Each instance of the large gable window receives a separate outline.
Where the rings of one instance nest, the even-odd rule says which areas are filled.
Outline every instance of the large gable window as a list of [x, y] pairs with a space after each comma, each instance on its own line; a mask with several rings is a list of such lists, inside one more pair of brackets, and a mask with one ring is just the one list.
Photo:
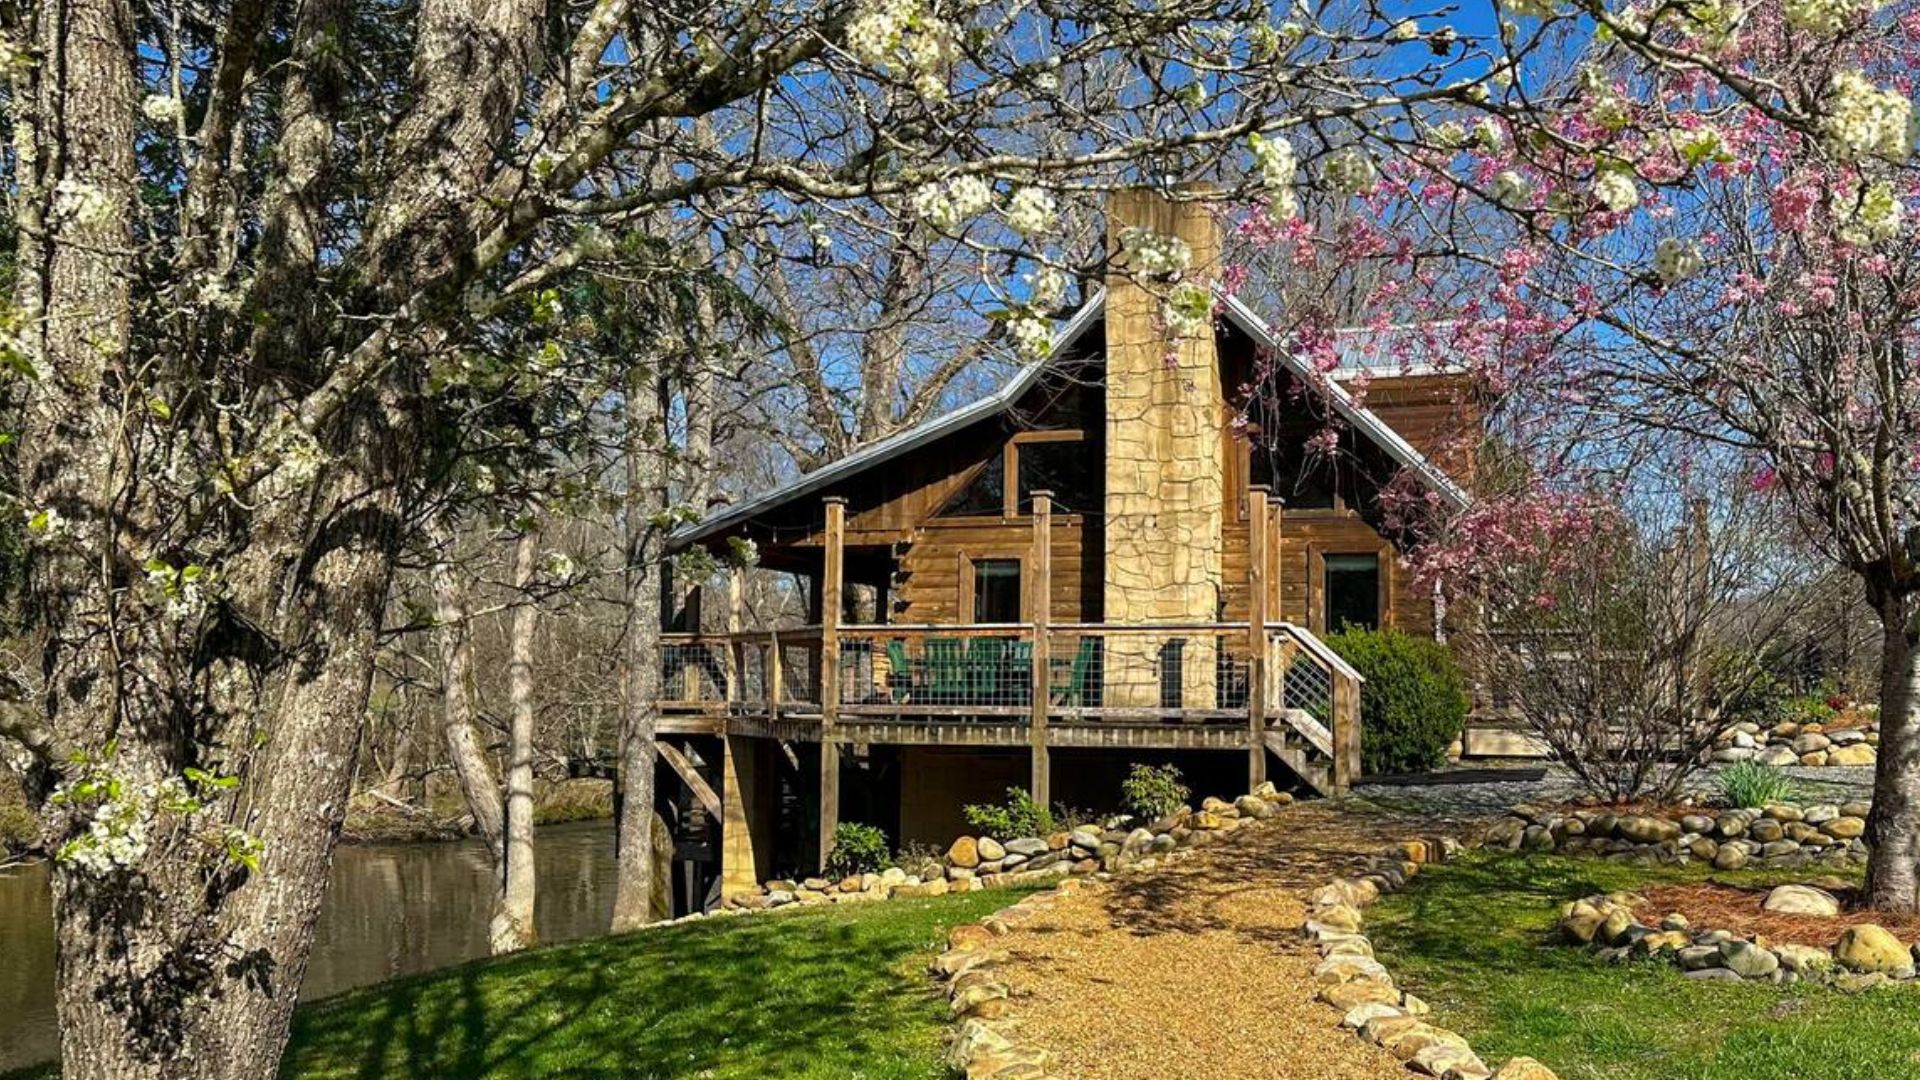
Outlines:
[[1031, 512], [1033, 491], [1051, 491], [1053, 509], [1059, 513], [1081, 514], [1099, 511], [1103, 488], [1102, 463], [1092, 459], [1090, 447], [1077, 434], [1070, 440], [1024, 441], [1013, 444], [1018, 474], [1019, 513]]
[[1004, 464], [997, 456], [981, 465], [959, 494], [940, 511], [941, 516], [1001, 516], [1004, 512]]

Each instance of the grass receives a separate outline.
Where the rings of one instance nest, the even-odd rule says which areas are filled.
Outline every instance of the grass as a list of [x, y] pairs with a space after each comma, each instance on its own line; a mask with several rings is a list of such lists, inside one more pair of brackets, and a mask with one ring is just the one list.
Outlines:
[[924, 969], [952, 926], [982, 917], [1015, 901], [1017, 892], [990, 890], [944, 897], [802, 909], [736, 919], [714, 919], [478, 962], [331, 998], [299, 1009], [281, 1075], [292, 1080], [408, 1078], [628, 1077], [733, 1080], [768, 1077], [846, 1080], [932, 1080], [950, 1075], [940, 1060], [947, 1007]]
[[1014, 899], [1002, 890], [940, 898], [844, 906], [693, 923], [470, 965], [331, 999], [299, 1012], [282, 1076], [303, 1078], [510, 1077], [758, 1078], [767, 1076], [882, 1080], [945, 1077], [939, 1054], [946, 1008], [923, 969], [950, 927], [998, 910]]
[[1476, 854], [1449, 865], [1426, 868], [1412, 888], [1386, 898], [1369, 913], [1369, 928], [1378, 954], [1403, 985], [1430, 1001], [1444, 1023], [1462, 1032], [1490, 1062], [1522, 1054], [1539, 1058], [1566, 1080], [1800, 1080], [1829, 1077], [1853, 1080], [1907, 1080], [1920, 1074], [1920, 988], [1897, 987], [1852, 996], [1808, 983], [1789, 987], [1692, 981], [1664, 961], [1605, 964], [1583, 949], [1559, 944], [1554, 928], [1560, 902], [1598, 892], [1629, 889], [1654, 881], [1722, 880], [1745, 885], [1802, 879], [1817, 871], [1722, 874], [1699, 868], [1651, 868], [1599, 861]]

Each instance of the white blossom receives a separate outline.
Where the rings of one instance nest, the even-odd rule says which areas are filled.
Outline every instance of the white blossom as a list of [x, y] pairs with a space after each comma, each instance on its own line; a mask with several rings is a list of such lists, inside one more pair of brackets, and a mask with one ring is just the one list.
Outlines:
[[1372, 191], [1378, 184], [1378, 169], [1370, 156], [1362, 148], [1350, 147], [1331, 156], [1323, 166], [1323, 177], [1334, 190], [1353, 195], [1363, 195]]
[[1418, 23], [1415, 19], [1407, 18], [1394, 23], [1387, 31], [1387, 39], [1394, 41], [1410, 41], [1420, 37], [1421, 31]]
[[1630, 210], [1638, 204], [1639, 196], [1637, 186], [1631, 177], [1619, 171], [1607, 171], [1600, 174], [1593, 183], [1593, 195], [1596, 201], [1607, 209], [1616, 213]]
[[1492, 185], [1492, 195], [1495, 201], [1510, 208], [1524, 208], [1530, 204], [1533, 192], [1533, 183], [1516, 170], [1508, 169], [1497, 174]]
[[1431, 139], [1434, 144], [1444, 149], [1458, 149], [1466, 145], [1468, 138], [1466, 128], [1458, 121], [1448, 120], [1434, 127], [1431, 132]]
[[1297, 162], [1295, 152], [1290, 142], [1283, 137], [1264, 139], [1257, 133], [1249, 137], [1254, 164], [1268, 195], [1268, 213], [1277, 223], [1291, 220], [1299, 215], [1299, 198], [1294, 184]]
[[1052, 324], [1043, 316], [1029, 308], [1015, 310], [1008, 321], [1008, 330], [1017, 352], [1023, 357], [1036, 360], [1046, 358], [1052, 350]]
[[1186, 242], [1177, 237], [1158, 233], [1136, 226], [1122, 231], [1121, 242], [1130, 268], [1138, 272], [1155, 276], [1171, 276], [1184, 271], [1191, 263], [1191, 250]]
[[902, 41], [902, 21], [888, 5], [853, 18], [848, 24], [845, 39], [847, 50], [863, 63], [873, 68], [884, 68], [891, 62]]
[[1491, 117], [1484, 117], [1474, 126], [1474, 140], [1486, 153], [1495, 154], [1502, 152], [1506, 142], [1506, 134], [1501, 125]]
[[1894, 238], [1900, 233], [1904, 223], [1905, 205], [1898, 199], [1892, 184], [1886, 180], [1879, 180], [1863, 186], [1856, 198], [1849, 199], [1841, 209], [1839, 235], [1846, 242], [1862, 246]]
[[1559, 13], [1559, 5], [1552, 0], [1502, 0], [1501, 7], [1507, 12], [1519, 17], [1545, 19], [1553, 17]]
[[567, 553], [560, 551], [551, 551], [544, 556], [543, 565], [544, 576], [555, 582], [563, 584], [572, 580], [577, 572], [576, 564]]
[[142, 112], [148, 119], [160, 124], [174, 124], [184, 115], [184, 106], [179, 98], [169, 95], [156, 95], [147, 96], [142, 103]]
[[1056, 217], [1056, 205], [1051, 195], [1043, 189], [1032, 187], [1024, 187], [1015, 192], [1008, 202], [1004, 214], [1008, 226], [1024, 237], [1032, 237], [1052, 230]]
[[1188, 281], [1179, 283], [1172, 289], [1163, 305], [1162, 315], [1170, 332], [1177, 337], [1193, 337], [1202, 335], [1210, 327], [1212, 314], [1212, 296], [1210, 290], [1200, 283]]
[[326, 461], [326, 455], [315, 439], [305, 432], [296, 432], [288, 437], [281, 451], [278, 475], [294, 486], [307, 484], [317, 476]]
[[1783, 0], [1783, 14], [1788, 24], [1794, 28], [1819, 34], [1830, 35], [1840, 32], [1883, 6], [1883, 0]]
[[1044, 266], [1027, 277], [1029, 288], [1029, 303], [1040, 308], [1052, 308], [1058, 306], [1064, 298], [1068, 282], [1066, 274], [1058, 268], [1051, 266]]
[[1672, 285], [1691, 277], [1704, 268], [1705, 260], [1695, 242], [1670, 237], [1661, 240], [1657, 246], [1653, 266], [1654, 272], [1666, 285]]
[[963, 226], [994, 203], [993, 191], [986, 182], [977, 176], [967, 175], [953, 178], [944, 185], [930, 184], [922, 186], [915, 194], [912, 201], [915, 212], [941, 231], [952, 231]]
[[1860, 71], [1849, 69], [1835, 73], [1829, 86], [1822, 127], [1830, 147], [1837, 156], [1850, 160], [1874, 156], [1900, 161], [1912, 155], [1920, 129], [1911, 100], [1894, 90], [1881, 90]]

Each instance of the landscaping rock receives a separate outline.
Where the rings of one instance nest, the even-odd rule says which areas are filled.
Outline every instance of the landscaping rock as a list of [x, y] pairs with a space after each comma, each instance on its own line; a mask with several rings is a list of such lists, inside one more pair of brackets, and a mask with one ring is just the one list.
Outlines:
[[1830, 893], [1807, 885], [1789, 884], [1774, 888], [1767, 896], [1762, 905], [1763, 910], [1778, 913], [1828, 917], [1837, 916], [1841, 910], [1838, 899]]
[[1391, 985], [1372, 981], [1356, 981], [1337, 985], [1323, 986], [1316, 995], [1319, 1000], [1344, 1012], [1356, 1006], [1369, 1003], [1398, 1004], [1401, 999], [1400, 991]]
[[1004, 844], [1005, 852], [1010, 855], [1018, 855], [1030, 859], [1043, 855], [1049, 851], [1049, 845], [1045, 839], [1034, 837], [1027, 837], [1008, 841]]
[[1828, 751], [1826, 764], [1830, 766], [1871, 766], [1877, 762], [1877, 753], [1872, 745], [1862, 743], [1838, 748]]
[[1721, 963], [1727, 969], [1744, 978], [1764, 978], [1770, 976], [1781, 967], [1778, 956], [1771, 951], [1748, 942], [1738, 940], [1720, 943]]
[[1837, 839], [1849, 840], [1861, 837], [1865, 831], [1865, 822], [1861, 817], [1843, 816], [1827, 822], [1820, 826], [1821, 831]]
[[1545, 1065], [1530, 1057], [1516, 1057], [1507, 1062], [1493, 1074], [1492, 1080], [1559, 1080], [1556, 1074]]
[[1007, 848], [997, 840], [989, 837], [980, 837], [976, 844], [978, 857], [982, 863], [993, 862], [998, 862], [1004, 859], [1008, 852]]
[[1775, 745], [1760, 751], [1752, 759], [1761, 764], [1776, 767], [1790, 766], [1799, 764], [1800, 758], [1789, 746], [1781, 745]]
[[1641, 816], [1622, 818], [1618, 827], [1620, 835], [1637, 843], [1652, 844], [1675, 840], [1681, 835], [1681, 828], [1677, 823], [1663, 819]]
[[1778, 957], [1782, 968], [1797, 975], [1808, 976], [1831, 970], [1833, 963], [1832, 954], [1826, 949], [1813, 946], [1790, 944], [1773, 945], [1773, 950]]
[[1858, 973], [1876, 973], [1902, 979], [1912, 977], [1915, 969], [1913, 958], [1904, 944], [1888, 930], [1875, 924], [1868, 923], [1847, 927], [1834, 947], [1834, 959], [1841, 966]]

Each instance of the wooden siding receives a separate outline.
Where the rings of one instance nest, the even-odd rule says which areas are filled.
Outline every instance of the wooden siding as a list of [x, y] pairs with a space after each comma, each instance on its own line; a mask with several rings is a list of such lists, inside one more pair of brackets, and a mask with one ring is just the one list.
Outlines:
[[[1415, 589], [1396, 549], [1358, 515], [1347, 511], [1305, 511], [1282, 515], [1278, 539], [1274, 556], [1278, 605], [1271, 617], [1322, 631], [1318, 557], [1333, 554], [1378, 552], [1380, 556], [1385, 624], [1419, 636], [1433, 635], [1433, 608], [1430, 595]], [[1223, 590], [1225, 621], [1239, 621], [1248, 618], [1248, 532], [1245, 520], [1233, 520], [1227, 524]]]
[[[935, 518], [921, 526], [899, 553], [899, 568], [893, 583], [893, 622], [939, 624], [969, 622], [970, 595], [962, 587], [971, 581], [965, 576], [967, 560], [1008, 558], [1021, 560], [1023, 588], [1032, 584], [1026, 566], [1033, 530], [1030, 518]], [[1088, 585], [1084, 556], [1090, 551], [1095, 555], [1094, 575], [1098, 575], [1098, 545], [1088, 549], [1085, 523], [1078, 515], [1055, 515], [1051, 528], [1052, 581], [1050, 615], [1055, 621], [1072, 622], [1095, 619], [1099, 614], [1086, 611], [1089, 600], [1097, 607], [1101, 586], [1098, 576]]]

